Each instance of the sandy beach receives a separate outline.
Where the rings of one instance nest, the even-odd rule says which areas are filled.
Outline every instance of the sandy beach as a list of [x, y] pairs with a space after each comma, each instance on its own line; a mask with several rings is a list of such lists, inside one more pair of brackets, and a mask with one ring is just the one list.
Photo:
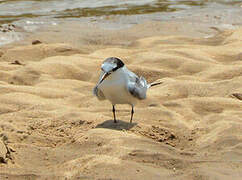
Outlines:
[[[154, 180], [167, 179], [201, 180], [210, 179], [229, 180], [227, 179], [240, 180], [242, 176], [242, 27], [224, 31], [214, 31], [211, 37], [201, 36], [201, 32], [194, 33], [192, 28], [179, 31], [180, 24], [165, 26], [150, 22], [117, 31], [92, 29], [88, 30], [83, 28], [82, 33], [76, 34], [78, 28], [72, 27], [73, 32], [68, 36], [56, 35], [55, 30], [38, 34], [26, 36], [25, 42], [21, 45], [12, 44], [1, 48], [0, 55], [0, 179], [82, 179], [143, 180], [150, 179]], [[129, 124], [130, 110], [129, 105], [117, 105], [118, 124], [114, 124], [112, 118], [111, 104], [107, 101], [98, 101], [92, 94], [92, 89], [99, 78], [100, 66], [104, 59], [112, 56], [121, 58], [129, 69], [146, 78], [148, 82], [161, 81], [161, 85], [151, 88], [148, 92], [146, 100], [140, 102], [135, 108], [133, 124]], [[31, 42], [36, 39], [41, 40], [40, 44], [32, 45]], [[154, 31], [146, 31], [147, 26]], [[161, 32], [162, 28], [167, 30]]]

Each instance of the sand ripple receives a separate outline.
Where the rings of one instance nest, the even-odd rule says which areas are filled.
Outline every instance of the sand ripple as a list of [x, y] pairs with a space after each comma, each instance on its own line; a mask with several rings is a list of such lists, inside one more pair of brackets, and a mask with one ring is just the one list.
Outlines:
[[[10, 48], [2, 51], [0, 59], [0, 151], [0, 177], [12, 179], [26, 178], [35, 179], [69, 179], [185, 179], [241, 179], [242, 175], [242, 103], [241, 99], [242, 89], [242, 29], [234, 31], [227, 31], [209, 39], [200, 39], [172, 36], [166, 37], [160, 36], [141, 39], [132, 43], [128, 49], [115, 47], [115, 48], [106, 47], [95, 51], [89, 54], [82, 54], [80, 50], [66, 44], [42, 44]], [[118, 124], [113, 124], [112, 120], [111, 105], [107, 102], [99, 102], [92, 94], [92, 89], [97, 79], [100, 65], [105, 57], [117, 56], [124, 60], [128, 67], [139, 75], [143, 75], [149, 82], [157, 80], [164, 82], [159, 86], [152, 88], [148, 93], [148, 99], [139, 103], [135, 110], [134, 124], [129, 124], [130, 108], [126, 106], [117, 106]], [[21, 63], [12, 63], [17, 60]]]

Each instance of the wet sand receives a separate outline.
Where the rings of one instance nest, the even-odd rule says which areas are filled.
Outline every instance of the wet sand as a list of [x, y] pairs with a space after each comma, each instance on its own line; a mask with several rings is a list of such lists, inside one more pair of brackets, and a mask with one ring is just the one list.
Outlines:
[[[77, 25], [70, 28], [74, 31], [66, 36], [62, 36], [54, 31], [44, 32], [26, 37], [24, 45], [12, 44], [1, 49], [0, 58], [0, 179], [125, 179], [227, 179], [239, 180], [242, 176], [242, 53], [242, 28], [217, 32], [213, 32], [214, 36], [209, 37], [201, 36], [192, 29], [181, 31], [171, 24], [168, 28], [154, 22], [148, 22], [123, 30], [105, 30], [96, 28], [84, 29], [77, 32]], [[163, 82], [160, 86], [156, 86], [148, 91], [147, 99], [139, 103], [135, 108], [133, 124], [129, 124], [130, 112], [130, 107], [125, 105], [117, 106], [118, 124], [113, 124], [110, 102], [99, 102], [92, 94], [92, 90], [98, 78], [98, 74], [102, 61], [109, 56], [116, 56], [122, 59], [130, 70], [145, 77], [150, 82], [157, 80]], [[42, 43], [31, 46], [31, 40], [39, 39]], [[147, 32], [147, 27], [153, 30]]]

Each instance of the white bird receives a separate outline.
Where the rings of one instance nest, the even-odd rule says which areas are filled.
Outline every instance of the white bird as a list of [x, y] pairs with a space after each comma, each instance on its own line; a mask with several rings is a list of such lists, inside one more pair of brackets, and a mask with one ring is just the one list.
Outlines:
[[114, 123], [116, 123], [115, 106], [117, 104], [128, 104], [132, 106], [130, 123], [132, 123], [133, 116], [134, 112], [134, 106], [136, 105], [137, 101], [142, 100], [146, 98], [146, 93], [149, 88], [156, 85], [161, 84], [161, 82], [148, 84], [144, 77], [139, 77], [134, 73], [127, 69], [124, 63], [118, 58], [114, 57], [110, 57], [103, 62], [101, 66], [101, 74], [99, 80], [97, 84], [93, 90], [93, 94], [100, 100], [104, 100], [106, 99], [110, 101], [113, 107], [113, 111]]

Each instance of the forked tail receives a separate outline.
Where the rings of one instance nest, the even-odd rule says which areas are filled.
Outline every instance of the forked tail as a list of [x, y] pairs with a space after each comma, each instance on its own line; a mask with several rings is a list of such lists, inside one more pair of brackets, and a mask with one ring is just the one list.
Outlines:
[[148, 84], [145, 78], [141, 76], [139, 79], [139, 81], [138, 81], [141, 86], [147, 88], [147, 89], [154, 86], [162, 84], [164, 82], [155, 82]]

